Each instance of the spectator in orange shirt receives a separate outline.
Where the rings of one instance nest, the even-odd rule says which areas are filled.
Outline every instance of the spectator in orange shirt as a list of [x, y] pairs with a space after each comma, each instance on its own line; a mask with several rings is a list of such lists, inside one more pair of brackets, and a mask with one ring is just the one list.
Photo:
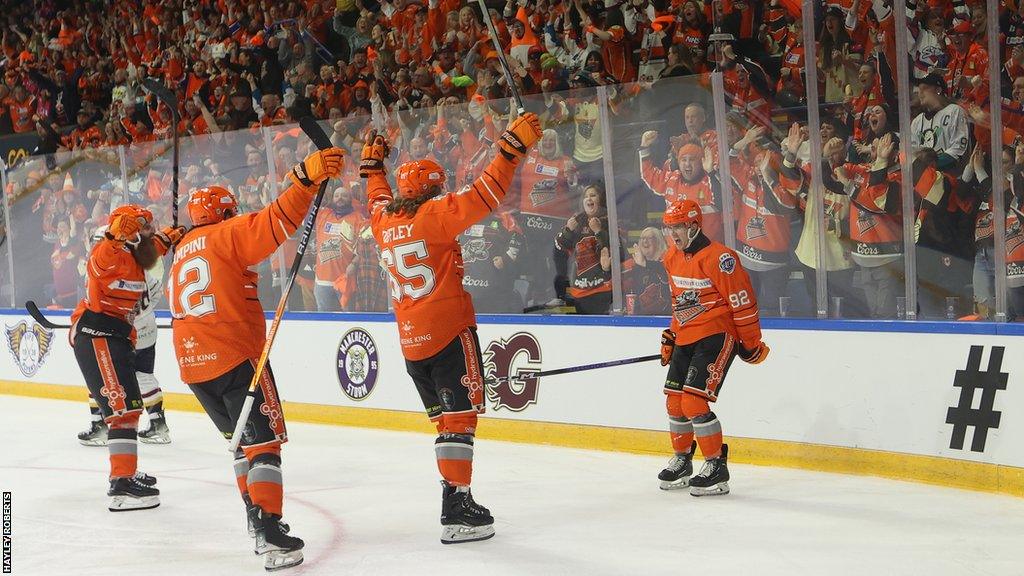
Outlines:
[[316, 254], [314, 294], [318, 311], [341, 311], [343, 295], [347, 285], [346, 272], [354, 257], [357, 237], [368, 220], [353, 208], [353, 197], [348, 188], [339, 184], [333, 192], [330, 203], [323, 208], [317, 220], [316, 233]]
[[11, 95], [4, 102], [5, 107], [8, 109], [11, 120], [12, 128], [15, 133], [26, 133], [35, 129], [35, 125], [32, 117], [35, 112], [35, 98], [27, 92], [24, 86], [19, 84], [14, 87]]
[[622, 12], [618, 7], [609, 8], [604, 22], [604, 29], [599, 28], [587, 21], [586, 30], [591, 33], [600, 41], [602, 60], [605, 64], [607, 73], [621, 83], [628, 83], [636, 80], [636, 70], [632, 61], [632, 50], [631, 41], [625, 30]]

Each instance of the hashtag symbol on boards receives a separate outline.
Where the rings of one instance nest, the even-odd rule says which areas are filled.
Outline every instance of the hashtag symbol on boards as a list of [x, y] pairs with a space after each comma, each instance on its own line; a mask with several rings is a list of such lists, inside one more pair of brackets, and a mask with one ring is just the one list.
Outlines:
[[[1002, 412], [994, 410], [994, 404], [996, 392], [1007, 388], [1008, 373], [1002, 372], [1001, 368], [1005, 347], [997, 346], [992, 347], [987, 369], [981, 372], [981, 358], [984, 346], [971, 346], [966, 369], [956, 371], [953, 387], [961, 389], [957, 405], [949, 408], [947, 412], [946, 423], [953, 426], [950, 448], [959, 450], [963, 449], [968, 426], [975, 428], [970, 451], [983, 453], [989, 429], [998, 429]], [[981, 390], [981, 398], [978, 408], [973, 408], [974, 397], [977, 390]]]

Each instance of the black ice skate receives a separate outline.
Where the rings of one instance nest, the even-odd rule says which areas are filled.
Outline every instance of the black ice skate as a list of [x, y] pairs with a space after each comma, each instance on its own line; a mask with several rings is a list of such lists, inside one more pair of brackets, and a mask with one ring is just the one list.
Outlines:
[[304, 541], [298, 538], [290, 536], [282, 529], [282, 525], [288, 527], [281, 522], [281, 517], [273, 514], [269, 514], [257, 507], [258, 513], [255, 524], [256, 554], [265, 556], [264, 566], [266, 571], [274, 571], [293, 567], [302, 563], [304, 559], [301, 551], [304, 546]]
[[135, 480], [144, 485], [150, 487], [154, 487], [157, 483], [157, 478], [155, 477], [139, 471], [137, 471], [134, 477]]
[[[250, 538], [257, 538], [257, 533], [256, 528], [259, 524], [260, 520], [260, 508], [251, 501], [250, 497], [247, 494], [242, 497], [246, 507], [247, 523], [247, 530]], [[290, 530], [290, 526], [282, 520], [278, 520], [281, 533], [288, 534]], [[254, 553], [260, 554], [259, 545]]]
[[148, 430], [138, 432], [138, 437], [139, 441], [147, 444], [166, 444], [170, 443], [169, 429], [167, 425], [163, 412], [150, 415], [150, 424]]
[[[108, 509], [113, 512], [152, 509], [160, 505], [159, 496], [159, 490], [152, 486], [144, 483], [136, 477], [117, 478], [110, 481], [110, 486], [107, 494], [112, 498]], [[151, 476], [143, 475], [155, 484], [157, 480]]]
[[665, 468], [659, 473], [660, 487], [663, 490], [672, 490], [685, 488], [689, 486], [690, 478], [693, 472], [692, 459], [697, 444], [693, 442], [688, 453], [673, 456]]
[[78, 434], [79, 443], [85, 446], [106, 446], [108, 437], [108, 426], [101, 420], [93, 420], [90, 425], [89, 429]]
[[699, 474], [690, 479], [690, 492], [691, 496], [723, 495], [729, 493], [728, 481], [730, 477], [727, 467], [728, 446], [723, 443], [720, 457], [707, 459]]
[[470, 490], [461, 491], [455, 486], [442, 481], [443, 491], [441, 522], [443, 528], [441, 539], [442, 544], [451, 544], [484, 540], [494, 536], [493, 519], [488, 509], [476, 503], [473, 499]]

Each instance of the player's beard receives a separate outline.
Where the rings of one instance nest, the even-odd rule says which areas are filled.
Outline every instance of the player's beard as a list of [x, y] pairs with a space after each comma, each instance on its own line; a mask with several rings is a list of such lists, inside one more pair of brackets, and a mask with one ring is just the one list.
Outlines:
[[157, 262], [159, 258], [156, 245], [152, 237], [148, 236], [141, 239], [137, 246], [131, 248], [131, 252], [136, 262], [145, 270], [149, 270], [153, 268]]

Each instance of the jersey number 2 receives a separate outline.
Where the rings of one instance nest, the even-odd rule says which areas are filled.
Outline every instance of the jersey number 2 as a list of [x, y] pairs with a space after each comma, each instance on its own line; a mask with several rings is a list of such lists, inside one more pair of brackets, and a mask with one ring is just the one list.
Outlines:
[[392, 297], [396, 300], [400, 300], [405, 296], [415, 299], [421, 298], [431, 293], [435, 286], [435, 275], [433, 270], [424, 263], [408, 263], [408, 256], [421, 262], [426, 259], [428, 255], [425, 242], [421, 240], [384, 249], [381, 254], [381, 259], [387, 270], [391, 286]]
[[[173, 317], [180, 318], [187, 316], [199, 317], [216, 311], [214, 295], [204, 294], [197, 298], [193, 297], [207, 289], [212, 279], [209, 263], [205, 258], [197, 256], [184, 261], [178, 270], [176, 277], [170, 279], [169, 286], [169, 301]], [[180, 293], [174, 293], [180, 285]]]

